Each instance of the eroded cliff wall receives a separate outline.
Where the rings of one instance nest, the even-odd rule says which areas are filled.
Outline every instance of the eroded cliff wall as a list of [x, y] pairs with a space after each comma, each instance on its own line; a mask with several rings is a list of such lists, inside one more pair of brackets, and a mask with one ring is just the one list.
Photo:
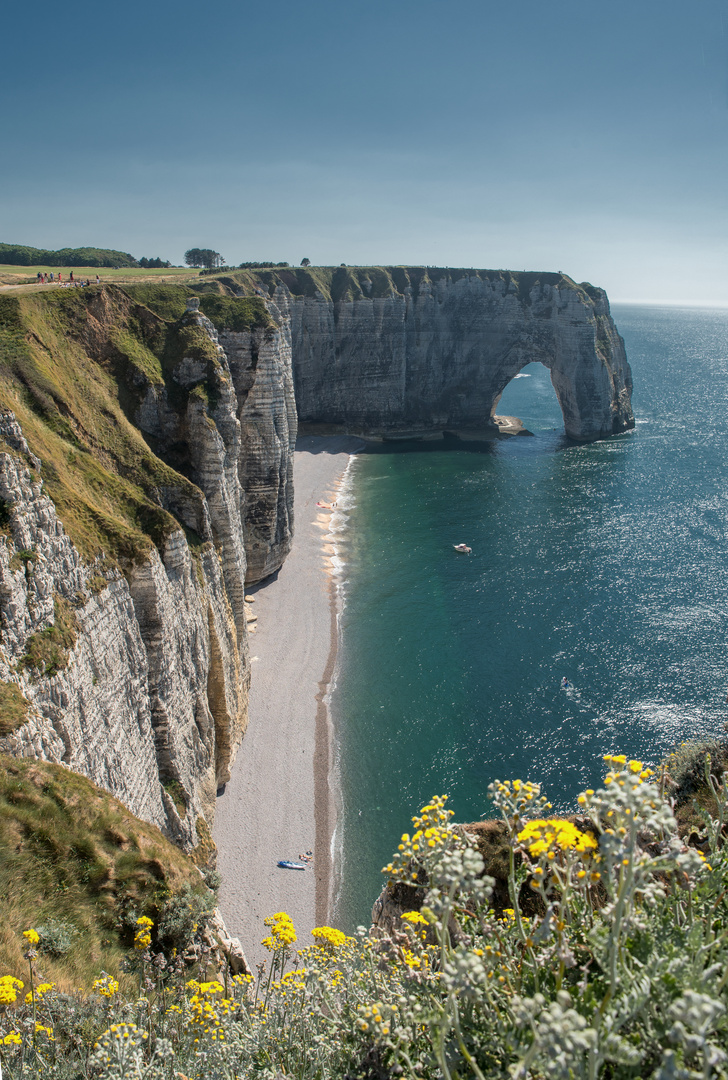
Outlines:
[[246, 725], [250, 669], [247, 644], [245, 582], [276, 570], [291, 546], [292, 452], [296, 429], [289, 346], [261, 303], [232, 302], [215, 309], [234, 362], [231, 366], [216, 329], [187, 290], [137, 295], [103, 287], [80, 296], [56, 294], [45, 303], [34, 297], [0, 309], [0, 345], [9, 361], [0, 384], [0, 706], [0, 748], [5, 752], [63, 763], [111, 791], [139, 816], [158, 825], [185, 848], [208, 847], [217, 787], [226, 782]]
[[298, 413], [300, 421], [336, 425], [350, 432], [376, 435], [488, 429], [505, 386], [528, 362], [539, 361], [548, 367], [563, 412], [566, 434], [577, 440], [592, 440], [634, 427], [631, 405], [632, 380], [622, 341], [612, 320], [605, 292], [586, 283], [578, 285], [564, 274], [393, 267], [339, 268], [258, 272], [254, 284], [270, 298], [271, 310], [283, 324], [290, 323]]

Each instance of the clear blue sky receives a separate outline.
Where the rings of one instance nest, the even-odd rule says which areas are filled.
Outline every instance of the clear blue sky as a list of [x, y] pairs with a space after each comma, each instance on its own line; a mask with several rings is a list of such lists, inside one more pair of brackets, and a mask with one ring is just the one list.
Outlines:
[[408, 263], [563, 271], [606, 287], [612, 298], [728, 303], [728, 4], [723, 0], [510, 0], [276, 0], [229, 0], [72, 3], [10, 5], [3, 17], [0, 240], [47, 247], [99, 245], [180, 262], [189, 246], [214, 247], [231, 262], [266, 259], [323, 263]]

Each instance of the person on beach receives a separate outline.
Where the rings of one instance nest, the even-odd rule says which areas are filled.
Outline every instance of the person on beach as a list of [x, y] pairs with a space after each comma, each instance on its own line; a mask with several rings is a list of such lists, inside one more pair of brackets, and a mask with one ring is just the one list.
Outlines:
[[100, 284], [100, 277], [98, 273], [97, 272], [96, 279], [96, 283], [97, 285]]
[[74, 274], [72, 270], [70, 273], [69, 279], [71, 283], [74, 283]]

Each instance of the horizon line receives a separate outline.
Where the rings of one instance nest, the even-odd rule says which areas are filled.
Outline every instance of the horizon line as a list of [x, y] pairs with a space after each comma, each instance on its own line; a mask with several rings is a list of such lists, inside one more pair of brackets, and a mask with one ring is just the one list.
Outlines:
[[616, 297], [615, 298], [609, 297], [610, 305], [615, 304], [629, 304], [645, 306], [695, 307], [699, 308], [718, 309], [724, 309], [728, 308], [728, 299], [721, 301], [708, 301], [653, 299], [639, 299]]

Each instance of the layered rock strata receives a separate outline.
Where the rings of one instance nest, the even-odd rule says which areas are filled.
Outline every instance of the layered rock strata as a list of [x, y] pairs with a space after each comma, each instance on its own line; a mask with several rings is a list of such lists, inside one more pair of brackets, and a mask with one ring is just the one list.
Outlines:
[[221, 329], [218, 338], [227, 358], [238, 405], [242, 447], [238, 465], [238, 474], [244, 494], [243, 522], [248, 582], [254, 582], [267, 577], [281, 566], [291, 547], [293, 536], [293, 453], [297, 431], [297, 416], [294, 396], [290, 333], [282, 319], [277, 328], [242, 332]]
[[19, 686], [29, 706], [26, 721], [0, 741], [2, 751], [63, 763], [112, 792], [138, 816], [157, 825], [188, 849], [197, 846], [201, 818], [211, 822], [217, 785], [228, 778], [230, 764], [245, 727], [247, 699], [246, 636], [238, 638], [223, 580], [221, 561], [211, 544], [193, 561], [182, 530], [171, 533], [161, 556], [155, 548], [129, 578], [84, 562], [58, 519], [54, 505], [44, 492], [38, 466], [12, 414], [0, 415], [0, 436], [14, 452], [0, 453], [0, 500], [5, 512], [5, 534], [0, 549], [0, 680]]
[[497, 271], [454, 271], [407, 268], [342, 268], [302, 283], [299, 274], [283, 271], [261, 276], [279, 319], [290, 323], [298, 414], [301, 422], [318, 423], [365, 435], [390, 435], [495, 429], [494, 414], [505, 386], [527, 364], [537, 360], [549, 368], [568, 436], [586, 442], [633, 428], [631, 372], [603, 290], [587, 285], [580, 286], [562, 274], [515, 274]]
[[[172, 381], [190, 393], [185, 412], [171, 407], [169, 386], [148, 381], [145, 395], [134, 419], [143, 432], [154, 437], [159, 454], [179, 466], [175, 456], [182, 444], [187, 448], [186, 472], [206, 496], [211, 528], [222, 542], [227, 585], [238, 628], [243, 617], [243, 580], [255, 583], [280, 568], [291, 547], [293, 532], [293, 453], [298, 426], [293, 389], [290, 336], [278, 325], [241, 330], [217, 329], [199, 309], [200, 299], [192, 297], [180, 326], [194, 326], [207, 335], [216, 350], [206, 358], [183, 358], [172, 372]], [[187, 524], [206, 535], [207, 522], [201, 522], [195, 507]], [[193, 389], [205, 385], [207, 398], [196, 396]], [[185, 510], [169, 501], [167, 507], [179, 514]]]

